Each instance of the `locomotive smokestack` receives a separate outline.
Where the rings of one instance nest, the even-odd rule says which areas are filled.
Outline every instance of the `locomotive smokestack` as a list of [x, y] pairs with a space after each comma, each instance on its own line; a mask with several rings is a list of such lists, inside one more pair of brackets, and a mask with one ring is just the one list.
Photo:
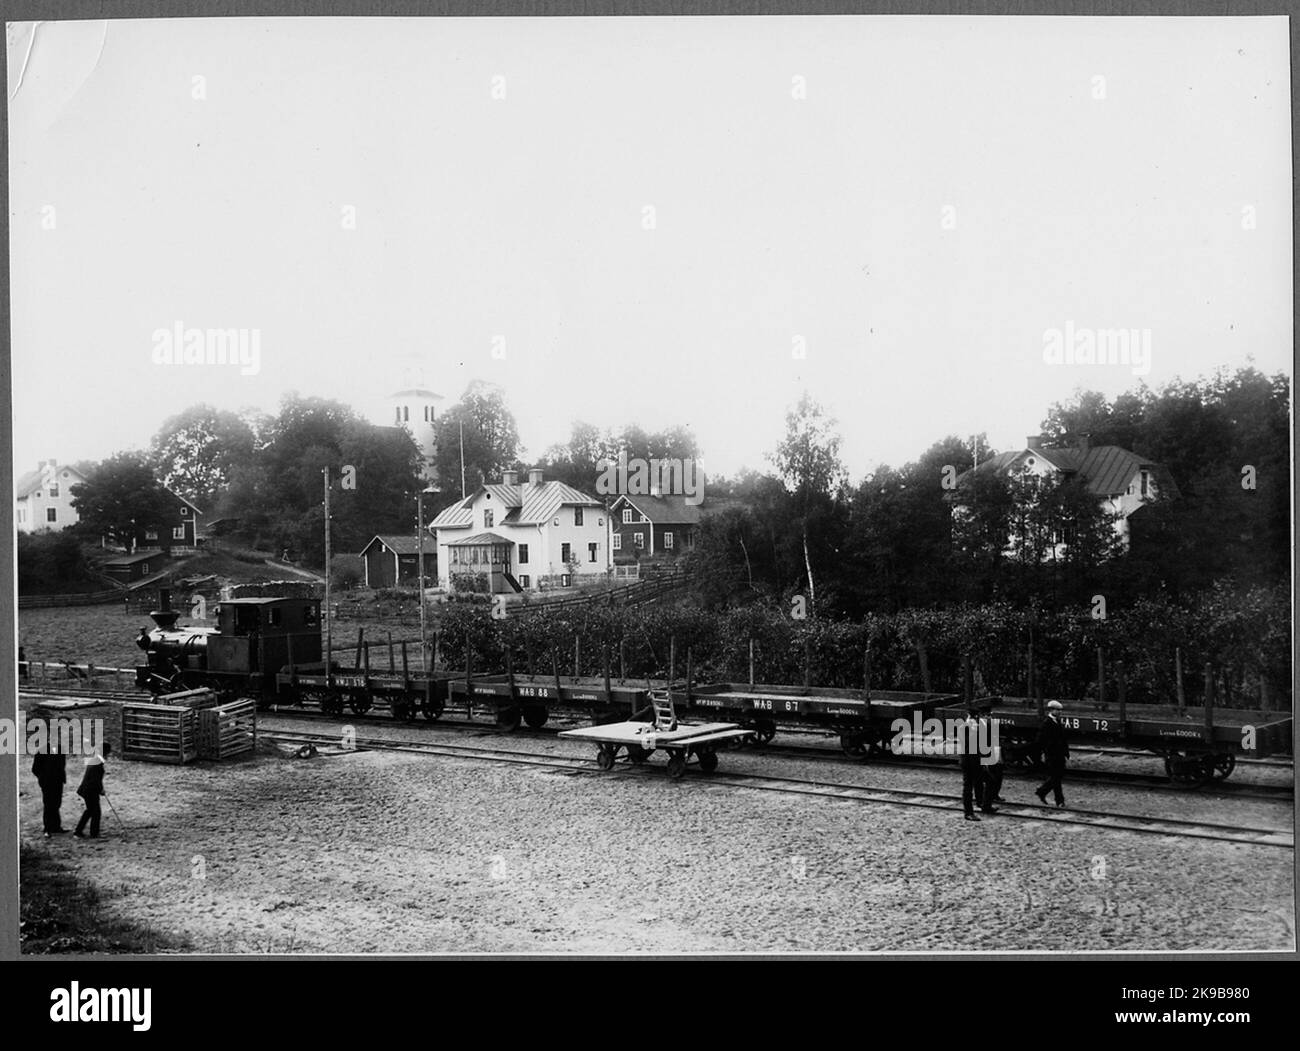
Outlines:
[[150, 613], [150, 617], [159, 628], [166, 630], [173, 628], [179, 616], [179, 612], [172, 610], [170, 599], [170, 589], [162, 586], [159, 590], [159, 597], [158, 608]]

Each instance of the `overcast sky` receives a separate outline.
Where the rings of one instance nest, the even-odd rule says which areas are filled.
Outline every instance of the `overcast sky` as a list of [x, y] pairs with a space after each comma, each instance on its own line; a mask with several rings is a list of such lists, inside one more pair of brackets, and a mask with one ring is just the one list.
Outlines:
[[[380, 400], [416, 362], [450, 403], [474, 377], [503, 383], [530, 455], [564, 439], [575, 416], [601, 426], [693, 427], [711, 473], [758, 467], [783, 434], [785, 411], [805, 388], [838, 418], [850, 475], [913, 459], [944, 434], [986, 431], [999, 449], [1022, 444], [1049, 406], [1081, 385], [1108, 393], [1245, 364], [1292, 370], [1290, 104], [1286, 19], [867, 18], [495, 19], [223, 19], [20, 24], [8, 26], [15, 471], [145, 446], [165, 416], [197, 401], [274, 410], [285, 390], [342, 399], [376, 419]], [[261, 368], [156, 364], [156, 330], [183, 327], [259, 330]], [[1151, 366], [1046, 364], [1050, 332], [1148, 330]]]

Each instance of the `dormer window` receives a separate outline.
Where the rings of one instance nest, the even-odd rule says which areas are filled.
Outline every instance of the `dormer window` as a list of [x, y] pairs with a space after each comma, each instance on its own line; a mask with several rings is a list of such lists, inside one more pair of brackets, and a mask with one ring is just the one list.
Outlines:
[[1142, 498], [1147, 498], [1151, 496], [1150, 477], [1150, 472], [1143, 469], [1140, 473], [1140, 494]]

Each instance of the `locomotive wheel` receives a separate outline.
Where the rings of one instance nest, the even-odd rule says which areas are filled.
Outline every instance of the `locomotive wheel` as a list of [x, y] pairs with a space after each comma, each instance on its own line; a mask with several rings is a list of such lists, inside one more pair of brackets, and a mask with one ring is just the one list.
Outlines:
[[1215, 777], [1220, 780], [1226, 780], [1232, 773], [1235, 769], [1236, 762], [1234, 754], [1228, 753], [1220, 753], [1213, 757], [1212, 762]]
[[840, 738], [840, 745], [843, 751], [850, 756], [859, 757], [865, 756], [867, 749], [860, 735], [852, 733], [841, 733]]
[[545, 707], [532, 706], [523, 709], [523, 721], [531, 728], [540, 728], [548, 721], [549, 713]]
[[360, 694], [355, 694], [349, 697], [348, 705], [352, 712], [357, 715], [363, 715], [371, 709], [372, 703], [368, 697]]
[[674, 780], [682, 778], [685, 773], [687, 765], [687, 760], [685, 752], [678, 750], [673, 750], [670, 755], [667, 766], [667, 772], [669, 777]]
[[647, 761], [652, 753], [651, 750], [636, 744], [629, 744], [627, 748], [628, 755], [632, 763], [637, 764], [641, 764]]
[[769, 720], [759, 720], [754, 727], [758, 735], [758, 742], [761, 744], [767, 744], [773, 739], [776, 733], [776, 727], [775, 723]]
[[518, 729], [521, 719], [520, 709], [516, 707], [506, 707], [498, 710], [497, 719], [497, 727], [500, 731], [508, 733]]
[[713, 772], [718, 767], [718, 757], [716, 752], [712, 750], [708, 750], [698, 753], [698, 758], [699, 766], [702, 772], [708, 774]]
[[611, 746], [602, 744], [599, 749], [596, 758], [596, 762], [599, 769], [607, 771], [614, 767], [616, 755], [614, 750]]

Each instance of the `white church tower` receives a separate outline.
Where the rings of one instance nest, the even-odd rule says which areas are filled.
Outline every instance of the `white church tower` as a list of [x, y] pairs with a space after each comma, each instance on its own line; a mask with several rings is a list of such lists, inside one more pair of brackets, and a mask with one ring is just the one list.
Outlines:
[[388, 425], [404, 427], [411, 434], [420, 450], [423, 462], [422, 477], [430, 484], [435, 483], [433, 460], [435, 450], [434, 425], [439, 406], [446, 398], [429, 388], [422, 367], [410, 366], [403, 369], [398, 389], [387, 396], [384, 416], [378, 422]]

